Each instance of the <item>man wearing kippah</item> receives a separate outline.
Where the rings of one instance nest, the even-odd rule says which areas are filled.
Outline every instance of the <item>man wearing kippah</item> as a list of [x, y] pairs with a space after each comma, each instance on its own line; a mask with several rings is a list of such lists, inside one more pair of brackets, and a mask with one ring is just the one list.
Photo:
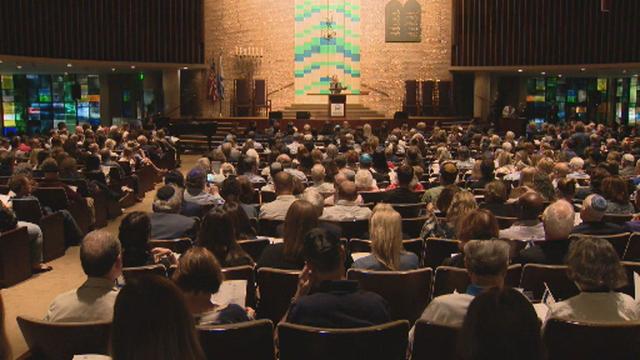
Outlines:
[[151, 222], [151, 238], [159, 240], [167, 240], [185, 237], [195, 238], [194, 228], [195, 222], [194, 218], [189, 217], [179, 214], [182, 206], [182, 196], [179, 190], [175, 186], [166, 185], [157, 190], [152, 207], [154, 212], [149, 215]]
[[626, 232], [625, 228], [616, 224], [603, 221], [604, 216], [609, 202], [601, 196], [596, 194], [591, 194], [582, 202], [582, 208], [580, 212], [582, 223], [574, 228], [572, 232], [578, 234], [601, 235], [611, 235]]

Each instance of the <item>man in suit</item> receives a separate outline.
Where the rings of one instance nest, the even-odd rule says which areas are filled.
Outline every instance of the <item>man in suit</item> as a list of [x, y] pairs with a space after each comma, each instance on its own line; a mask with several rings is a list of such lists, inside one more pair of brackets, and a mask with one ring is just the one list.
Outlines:
[[397, 169], [397, 179], [398, 183], [397, 188], [389, 191], [385, 194], [384, 202], [392, 204], [415, 204], [420, 202], [418, 193], [411, 190], [411, 184], [414, 178], [414, 170], [412, 166], [404, 164]]
[[152, 207], [154, 212], [149, 215], [151, 222], [151, 238], [159, 240], [167, 240], [185, 237], [194, 238], [195, 234], [194, 227], [196, 219], [179, 214], [182, 204], [182, 199], [179, 190], [173, 186], [168, 185], [161, 187], [157, 192]]
[[113, 309], [118, 292], [114, 282], [122, 273], [122, 261], [121, 246], [119, 240], [108, 231], [93, 231], [86, 235], [81, 244], [80, 251], [80, 258], [83, 270], [88, 277], [86, 281], [78, 288], [57, 296], [50, 305], [45, 317], [45, 321], [58, 322], [74, 322], [111, 321], [113, 317]]

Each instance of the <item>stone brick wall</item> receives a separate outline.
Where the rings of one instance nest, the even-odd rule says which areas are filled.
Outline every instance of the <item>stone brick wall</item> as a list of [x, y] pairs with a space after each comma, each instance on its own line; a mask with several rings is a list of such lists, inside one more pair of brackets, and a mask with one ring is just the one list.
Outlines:
[[[274, 110], [280, 110], [294, 103], [294, 0], [205, 0], [205, 53], [208, 62], [213, 56], [216, 60], [222, 50], [225, 80], [225, 92], [224, 115], [229, 114], [233, 87], [233, 79], [239, 77], [243, 70], [235, 62], [234, 52], [236, 47], [263, 47], [265, 52], [254, 78], [266, 79], [269, 92], [284, 88], [270, 97]], [[452, 7], [451, 0], [419, 0], [422, 6], [422, 43], [385, 43], [384, 14], [386, 0], [361, 0], [362, 9], [361, 40], [361, 86], [363, 91], [370, 91], [371, 95], [361, 98], [364, 105], [390, 116], [396, 111], [401, 109], [404, 92], [404, 80], [451, 79], [449, 70], [451, 55], [450, 50]], [[209, 101], [201, 100], [202, 117], [218, 115], [218, 106], [213, 107]], [[206, 76], [197, 77], [206, 81]], [[387, 93], [388, 97], [376, 91]]]

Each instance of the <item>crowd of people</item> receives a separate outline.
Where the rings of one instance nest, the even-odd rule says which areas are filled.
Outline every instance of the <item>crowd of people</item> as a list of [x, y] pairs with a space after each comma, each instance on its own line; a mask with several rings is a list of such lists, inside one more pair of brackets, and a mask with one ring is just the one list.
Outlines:
[[[435, 297], [421, 315], [421, 319], [462, 329], [458, 353], [462, 359], [488, 359], [499, 353], [501, 358], [544, 359], [541, 331], [549, 318], [608, 323], [640, 319], [640, 304], [618, 290], [629, 281], [614, 247], [600, 236], [640, 230], [640, 220], [634, 217], [640, 203], [636, 188], [640, 181], [640, 141], [634, 130], [578, 122], [529, 128], [523, 137], [508, 131], [503, 137], [479, 125], [430, 129], [423, 123], [390, 129], [386, 126], [354, 128], [347, 122], [335, 127], [327, 124], [319, 130], [274, 124], [264, 130], [248, 129], [242, 143], [231, 133], [220, 146], [196, 161], [196, 166], [183, 172], [158, 168], [154, 163], [175, 148], [163, 130], [130, 129], [126, 127], [59, 129], [46, 138], [15, 137], [0, 143], [0, 176], [10, 176], [11, 199], [28, 198], [36, 181], [64, 187], [70, 200], [92, 206], [91, 191], [83, 196], [60, 180], [63, 164], [98, 164], [97, 170], [133, 176], [140, 166], [150, 166], [165, 180], [155, 193], [151, 211], [128, 213], [121, 222], [118, 236], [97, 229], [82, 238], [72, 215], [65, 214], [65, 231], [71, 244], [80, 242], [80, 260], [88, 280], [80, 287], [55, 298], [44, 319], [56, 322], [112, 320], [111, 355], [114, 360], [140, 358], [173, 359], [204, 359], [194, 327], [242, 322], [256, 318], [255, 309], [210, 300], [224, 282], [221, 269], [244, 265], [300, 271], [298, 288], [282, 321], [318, 327], [348, 328], [382, 324], [392, 320], [387, 303], [380, 295], [359, 289], [357, 282], [346, 280], [346, 270], [401, 271], [421, 268], [424, 255], [406, 251], [402, 244], [408, 237], [402, 218], [424, 218], [420, 238], [426, 243], [431, 238], [459, 240], [459, 251], [439, 264], [467, 269], [471, 283], [465, 292]], [[537, 263], [567, 265], [569, 278], [578, 285], [579, 295], [549, 305], [546, 315], [540, 317], [526, 295], [504, 284], [509, 264]], [[367, 220], [371, 253], [355, 258], [341, 242], [340, 222]], [[171, 278], [144, 277], [121, 284], [123, 268], [160, 264], [173, 271]], [[254, 259], [238, 242], [262, 236], [261, 221], [278, 224], [268, 246]], [[195, 246], [182, 254], [148, 244], [151, 239], [172, 239], [189, 237]], [[0, 213], [2, 230], [29, 225], [16, 221], [8, 202]], [[41, 234], [31, 236], [34, 268], [49, 269], [41, 261]], [[130, 191], [127, 187], [114, 188], [89, 176], [97, 191]], [[398, 212], [398, 204], [422, 204], [409, 214]], [[622, 216], [626, 221], [608, 222], [607, 216]], [[134, 176], [130, 190], [136, 193]], [[500, 224], [510, 217], [509, 227]], [[375, 203], [366, 202], [374, 193]]]

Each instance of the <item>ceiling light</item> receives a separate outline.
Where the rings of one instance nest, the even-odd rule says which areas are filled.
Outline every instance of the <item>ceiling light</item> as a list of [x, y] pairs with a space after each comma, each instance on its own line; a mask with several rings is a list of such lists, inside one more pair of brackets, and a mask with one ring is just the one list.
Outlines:
[[4, 63], [3, 62], [3, 60], [0, 60], [0, 64]]
[[22, 66], [21, 65], [17, 65], [17, 69], [22, 69]]
[[190, 69], [186, 66], [185, 66], [181, 69], [186, 70]]
[[622, 73], [625, 74], [627, 73], [627, 70], [622, 70]]
[[116, 71], [116, 68], [111, 68], [111, 71], [114, 72]]
[[545, 76], [543, 75], [546, 75], [546, 73], [547, 72], [543, 71], [542, 70], [541, 75]]
[[135, 69], [137, 67], [135, 65], [131, 65], [131, 69]]
[[562, 78], [563, 75], [562, 74], [558, 74], [558, 77], [561, 78]]
[[580, 68], [581, 73], [582, 72], [585, 72], [586, 70], [586, 68], [582, 67], [584, 68]]
[[65, 77], [66, 76], [70, 74], [68, 72], [64, 72]]
[[524, 72], [523, 71], [523, 69], [518, 69], [517, 71], [520, 73]]
[[73, 65], [71, 63], [67, 63], [66, 67], [67, 66], [69, 68], [71, 68]]

